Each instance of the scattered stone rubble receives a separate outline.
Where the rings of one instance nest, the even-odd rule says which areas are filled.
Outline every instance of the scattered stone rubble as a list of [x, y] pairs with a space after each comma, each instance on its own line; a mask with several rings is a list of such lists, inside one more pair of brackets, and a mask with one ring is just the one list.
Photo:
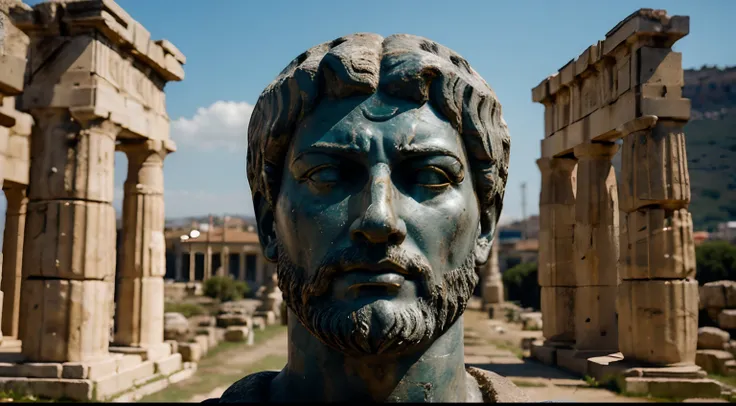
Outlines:
[[701, 324], [711, 324], [698, 329], [698, 333], [696, 357], [696, 364], [709, 373], [725, 376], [736, 376], [736, 340], [732, 339], [732, 334], [736, 334], [736, 281], [718, 281], [707, 283], [700, 287], [699, 306], [701, 313]]

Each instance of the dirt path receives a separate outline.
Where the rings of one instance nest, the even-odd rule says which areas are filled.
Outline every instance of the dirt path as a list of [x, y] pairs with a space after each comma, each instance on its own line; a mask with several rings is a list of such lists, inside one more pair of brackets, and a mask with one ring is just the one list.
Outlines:
[[[465, 362], [474, 366], [493, 371], [510, 379], [527, 393], [532, 401], [611, 402], [623, 403], [646, 402], [650, 400], [623, 396], [605, 389], [591, 387], [583, 380], [561, 370], [527, 359], [523, 359], [519, 344], [522, 338], [541, 336], [541, 332], [521, 331], [518, 326], [499, 321], [488, 319], [487, 315], [479, 310], [477, 302], [472, 304], [465, 314]], [[287, 335], [285, 330], [280, 330], [252, 347], [234, 346], [220, 350], [200, 362], [200, 367], [193, 377], [181, 383], [182, 388], [167, 388], [173, 393], [179, 392], [178, 396], [171, 394], [143, 400], [158, 401], [178, 401], [199, 402], [212, 397], [218, 397], [239, 378], [256, 371], [280, 369], [285, 364], [287, 353]], [[189, 393], [183, 399], [183, 392]]]
[[[286, 331], [269, 339], [260, 345], [252, 347], [249, 351], [238, 352], [234, 354], [230, 353], [218, 354], [220, 358], [217, 366], [206, 373], [219, 373], [232, 371], [234, 369], [242, 370], [244, 366], [256, 364], [270, 356], [278, 356], [286, 359], [287, 353], [287, 336]], [[220, 386], [205, 394], [198, 394], [189, 399], [188, 402], [200, 402], [209, 398], [220, 397], [222, 394], [234, 381], [226, 385]]]
[[465, 359], [467, 363], [477, 367], [495, 372], [510, 379], [527, 393], [532, 401], [608, 402], [630, 403], [637, 402], [647, 402], [647, 399], [636, 398], [623, 396], [605, 389], [591, 388], [585, 381], [563, 371], [528, 359], [522, 359], [523, 354], [519, 345], [523, 337], [541, 337], [541, 332], [522, 331], [518, 326], [495, 320], [490, 320], [485, 313], [479, 310], [479, 303], [472, 302], [465, 314]]

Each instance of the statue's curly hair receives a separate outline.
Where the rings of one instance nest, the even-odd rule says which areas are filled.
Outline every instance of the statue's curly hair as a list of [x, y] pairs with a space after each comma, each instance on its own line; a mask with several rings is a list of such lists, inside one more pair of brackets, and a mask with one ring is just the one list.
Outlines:
[[501, 106], [492, 90], [461, 56], [448, 48], [422, 37], [404, 34], [391, 35], [385, 38], [377, 34], [357, 33], [315, 46], [294, 59], [261, 94], [255, 106], [248, 128], [247, 175], [254, 201], [262, 197], [274, 207], [278, 195], [285, 157], [297, 124], [325, 98], [336, 99], [362, 95], [370, 95], [379, 91], [394, 97], [411, 100], [421, 104], [428, 102], [451, 123], [461, 135], [469, 156], [481, 212], [481, 227], [484, 232], [492, 232], [495, 228], [502, 205], [509, 165], [510, 139], [507, 126], [502, 117]]

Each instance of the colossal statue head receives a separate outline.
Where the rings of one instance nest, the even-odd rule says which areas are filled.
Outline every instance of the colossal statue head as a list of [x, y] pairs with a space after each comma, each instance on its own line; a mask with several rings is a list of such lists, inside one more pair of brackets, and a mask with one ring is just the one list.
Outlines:
[[461, 315], [477, 281], [474, 265], [486, 262], [502, 202], [507, 176], [510, 140], [498, 100], [486, 82], [456, 52], [424, 38], [408, 35], [355, 34], [313, 47], [293, 60], [263, 92], [253, 110], [248, 133], [247, 172], [258, 221], [258, 230], [267, 259], [278, 261], [279, 284], [287, 305], [310, 332], [335, 349], [352, 353], [379, 353], [402, 350], [438, 336]]
[[247, 174], [253, 198], [260, 241], [267, 260], [278, 262], [278, 282], [288, 308], [301, 326], [326, 347], [344, 357], [386, 356], [395, 357], [426, 349], [459, 320], [478, 280], [474, 267], [487, 261], [503, 198], [508, 169], [510, 140], [497, 97], [485, 81], [456, 52], [425, 38], [409, 35], [354, 34], [315, 46], [295, 58], [262, 93], [255, 106], [248, 130]]

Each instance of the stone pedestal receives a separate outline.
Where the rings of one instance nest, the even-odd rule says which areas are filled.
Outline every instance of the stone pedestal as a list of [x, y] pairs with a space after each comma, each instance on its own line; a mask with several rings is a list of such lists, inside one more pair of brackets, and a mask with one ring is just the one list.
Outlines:
[[116, 316], [117, 330], [115, 337], [115, 345], [142, 347], [159, 345], [163, 343], [164, 284], [165, 262], [163, 180], [163, 162], [165, 155], [174, 150], [171, 142], [149, 141], [142, 143], [126, 143], [118, 147], [128, 155], [129, 170], [124, 188], [123, 211], [123, 245], [121, 259], [122, 266], [119, 277], [119, 293]]
[[538, 281], [541, 287], [541, 301], [544, 336], [548, 341], [570, 345], [575, 341], [575, 304], [576, 284], [574, 262], [574, 239], [576, 188], [576, 160], [569, 158], [542, 158], [537, 161], [542, 177], [540, 197], [540, 217], [538, 273]]

